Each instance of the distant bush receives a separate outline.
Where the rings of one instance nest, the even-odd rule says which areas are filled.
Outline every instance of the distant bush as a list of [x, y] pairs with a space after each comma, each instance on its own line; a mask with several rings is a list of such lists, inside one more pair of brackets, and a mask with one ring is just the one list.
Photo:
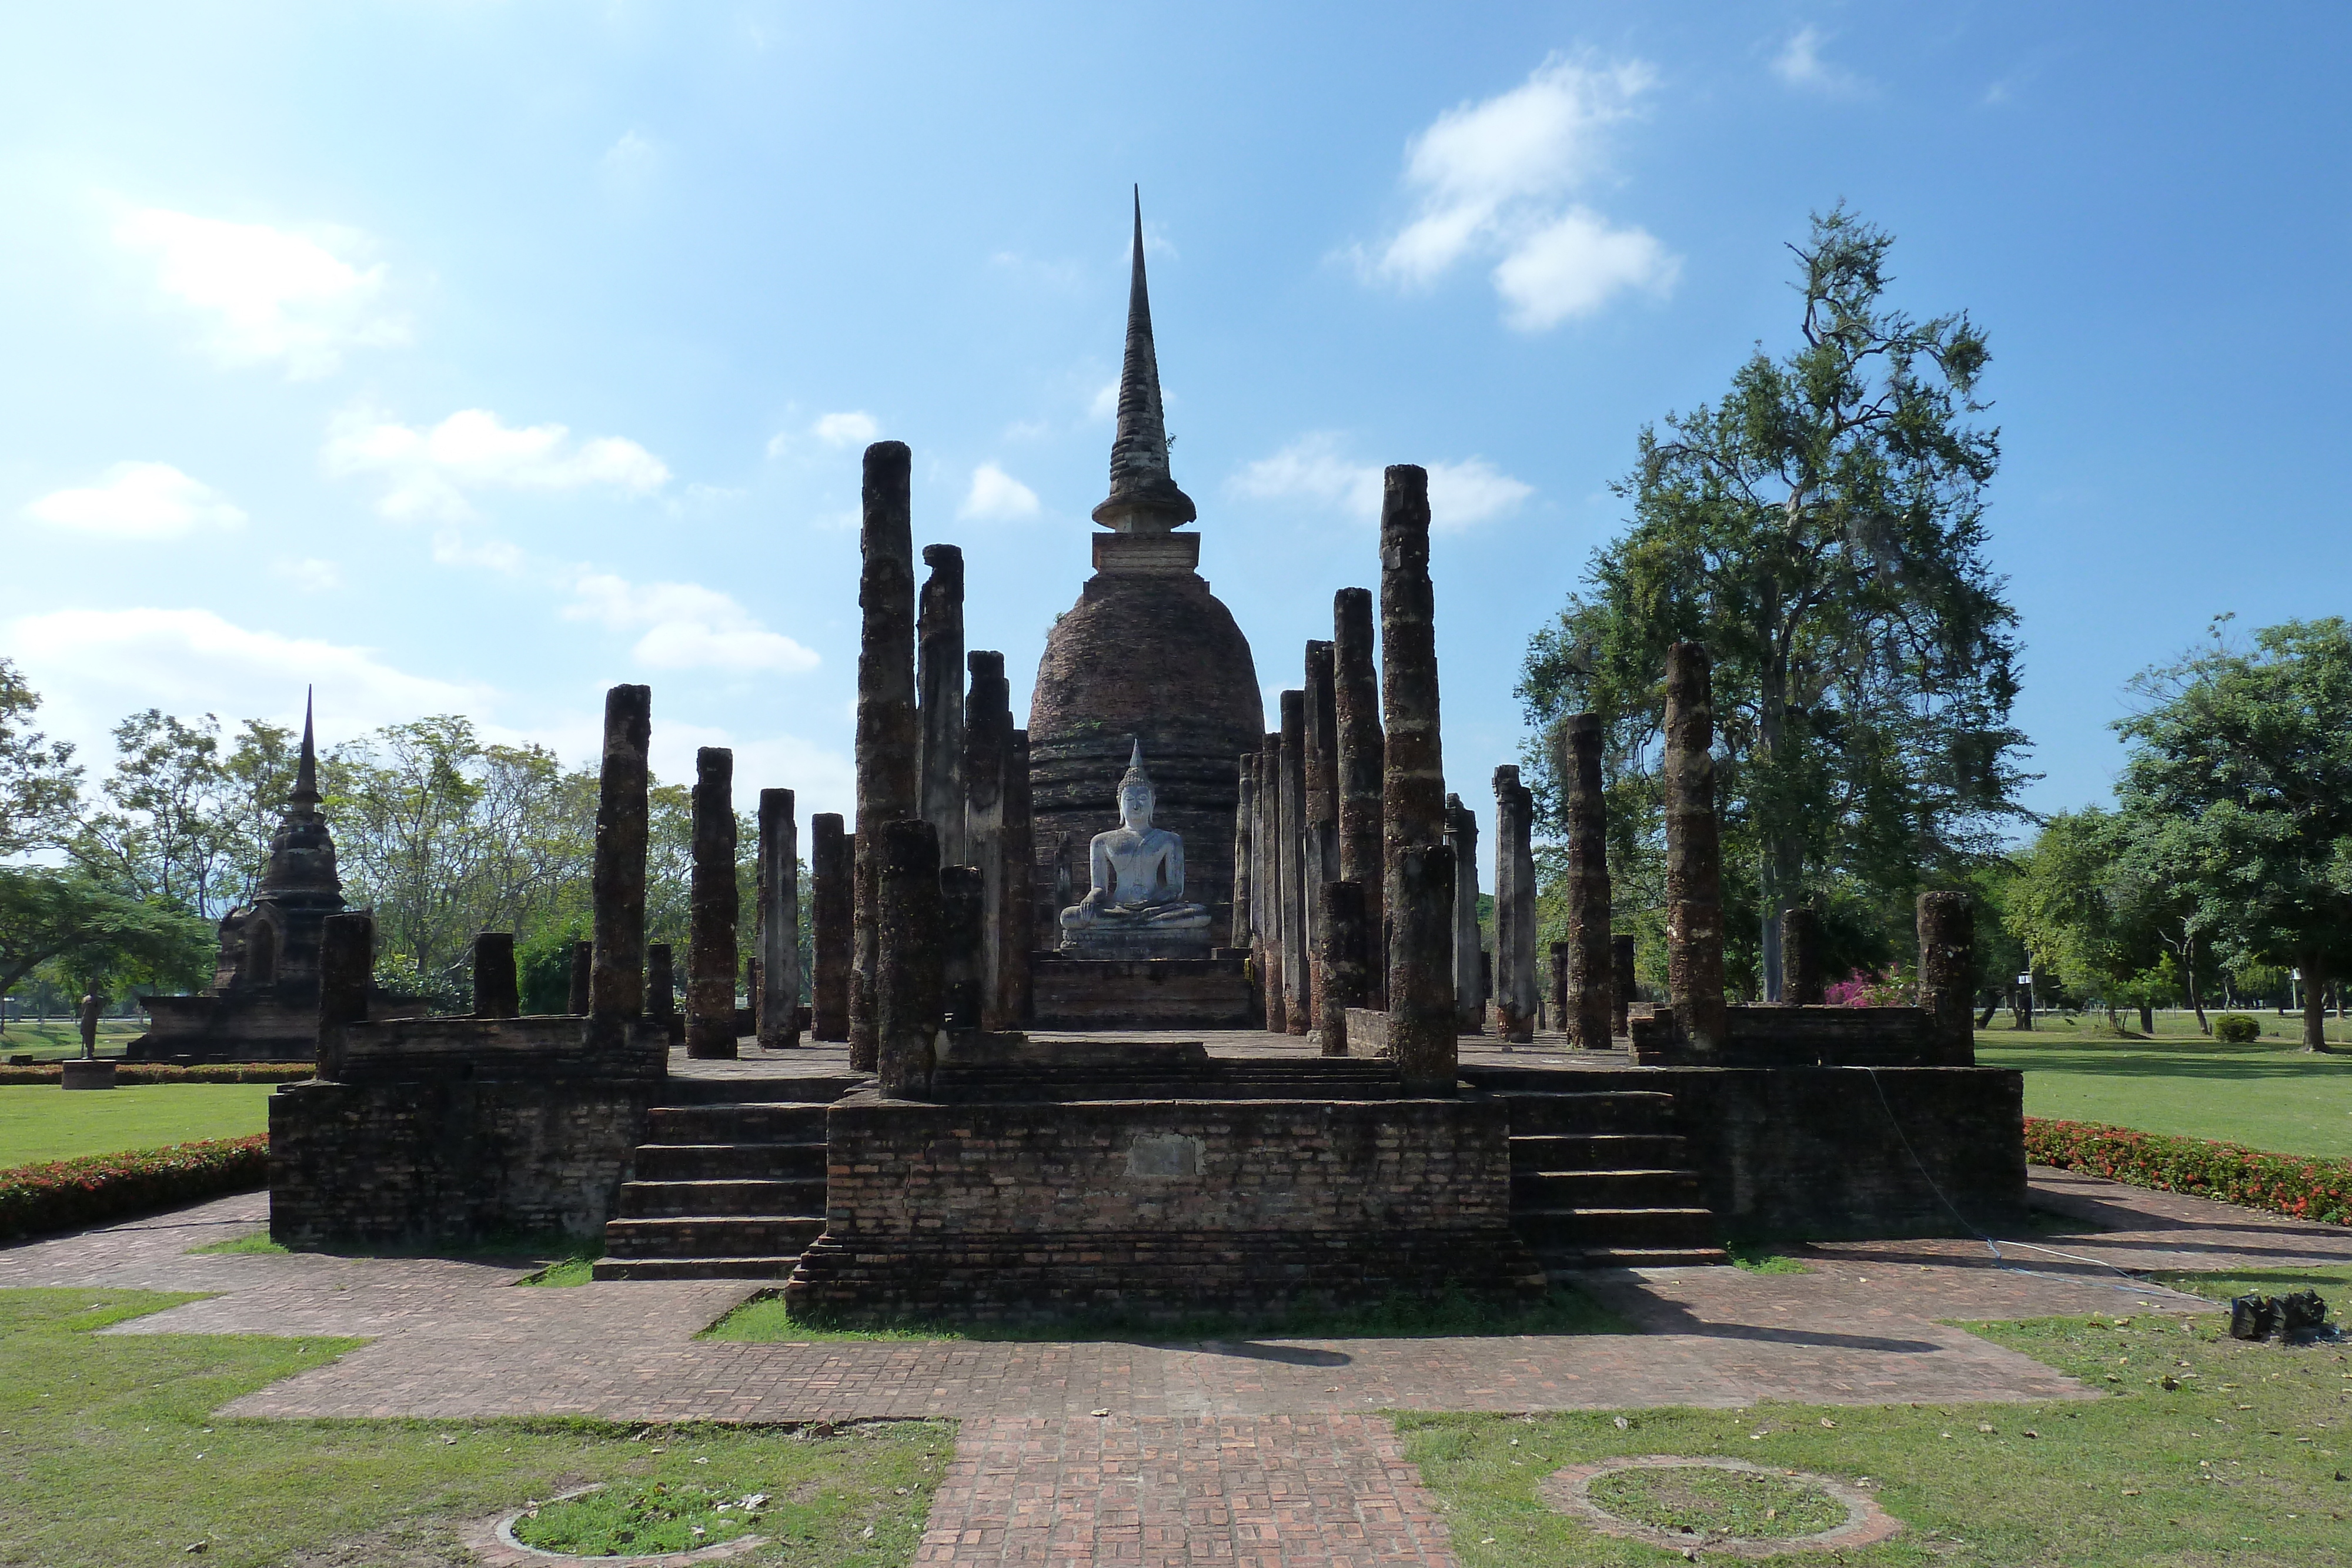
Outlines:
[[[278, 1083], [301, 1081], [316, 1076], [314, 1062], [216, 1063], [183, 1067], [162, 1063], [117, 1063], [115, 1082], [124, 1085], [174, 1083]], [[0, 1066], [0, 1085], [58, 1083], [62, 1075], [62, 1064], [54, 1062], [18, 1066]]]
[[0, 1169], [0, 1243], [45, 1232], [103, 1223], [147, 1210], [186, 1204], [264, 1186], [268, 1178], [268, 1135], [255, 1134], [241, 1138], [194, 1142], [153, 1149], [98, 1155]]
[[2025, 1146], [2029, 1160], [2160, 1190], [2180, 1192], [2333, 1224], [2352, 1223], [2352, 1160], [2315, 1158], [2253, 1150], [2234, 1145], [2084, 1123], [2031, 1117], [2025, 1119]]
[[2260, 1039], [2261, 1022], [2252, 1016], [2239, 1013], [2219, 1015], [2214, 1021], [2214, 1034], [2217, 1040], [2227, 1043], [2251, 1043]]

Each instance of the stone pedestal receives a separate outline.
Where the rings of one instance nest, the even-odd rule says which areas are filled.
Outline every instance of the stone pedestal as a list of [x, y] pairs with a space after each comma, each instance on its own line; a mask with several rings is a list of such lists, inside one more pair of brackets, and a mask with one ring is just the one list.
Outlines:
[[62, 1088], [68, 1090], [110, 1090], [117, 1086], [115, 1076], [116, 1062], [110, 1059], [68, 1059], [62, 1064]]
[[1213, 949], [1190, 957], [1076, 958], [1061, 953], [1040, 953], [1033, 957], [1035, 1027], [1052, 1030], [1091, 1029], [1242, 1029], [1250, 1027], [1255, 1016], [1245, 954], [1230, 949]]

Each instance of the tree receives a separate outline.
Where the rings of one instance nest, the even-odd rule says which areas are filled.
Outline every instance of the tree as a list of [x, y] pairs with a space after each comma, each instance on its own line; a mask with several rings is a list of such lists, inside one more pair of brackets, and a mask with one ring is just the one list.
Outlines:
[[79, 802], [79, 783], [83, 770], [71, 761], [74, 748], [70, 743], [54, 742], [28, 725], [41, 700], [24, 681], [14, 663], [0, 656], [0, 858], [9, 858], [57, 841], [71, 830]]
[[1964, 313], [1918, 322], [1884, 303], [1891, 237], [1840, 208], [1816, 218], [1799, 257], [1800, 344], [1781, 361], [1759, 350], [1737, 373], [1724, 402], [1643, 429], [1636, 470], [1614, 488], [1633, 501], [1633, 526], [1592, 558], [1586, 586], [1532, 642], [1519, 688], [1532, 721], [1546, 733], [1573, 711], [1598, 711], [1608, 727], [1612, 779], [1636, 785], [1623, 804], [1639, 812], [1651, 797], [1667, 645], [1685, 638], [1705, 643], [1714, 661], [1728, 919], [1750, 920], [1765, 994], [1777, 997], [1779, 915], [1804, 894], [1827, 899], [1849, 878], [1893, 909], [1922, 881], [1955, 882], [1992, 849], [2000, 827], [2023, 816], [2015, 756], [2025, 741], [2009, 721], [2017, 687], [2014, 614], [1984, 559], [1983, 490], [1998, 465], [1998, 432], [1970, 425], [1988, 346]]
[[79, 984], [104, 987], [110, 983], [176, 986], [202, 980], [214, 952], [214, 933], [202, 919], [109, 889], [79, 870], [60, 871], [44, 867], [0, 868], [0, 994], [5, 994], [41, 966], [53, 965]]
[[2117, 1008], [2147, 993], [2149, 975], [2164, 956], [2126, 858], [2130, 826], [2113, 813], [2095, 809], [2051, 816], [2032, 845], [2015, 857], [2016, 874], [2006, 888], [2005, 919], [2024, 943], [2037, 968], [2053, 971], [2068, 991], [2101, 1000], [2111, 1027], [2120, 1030]]
[[2290, 622], [2254, 632], [2252, 647], [2232, 647], [2223, 634], [2226, 617], [2215, 624], [2212, 643], [2137, 676], [2133, 687], [2147, 706], [2116, 726], [2131, 749], [2118, 792], [2122, 812], [2145, 825], [2147, 862], [2189, 902], [2189, 924], [2213, 936], [2233, 965], [2252, 962], [2303, 969], [2305, 1049], [2322, 1052], [2327, 981], [2344, 977], [2352, 949], [2352, 625], [2340, 618]]
[[219, 754], [218, 720], [208, 713], [192, 724], [152, 708], [127, 717], [112, 730], [118, 759], [100, 790], [110, 807], [88, 815], [68, 843], [75, 861], [104, 884], [135, 898], [155, 900], [169, 907], [216, 917], [230, 906], [219, 894], [223, 871], [235, 859], [222, 809], [226, 777]]

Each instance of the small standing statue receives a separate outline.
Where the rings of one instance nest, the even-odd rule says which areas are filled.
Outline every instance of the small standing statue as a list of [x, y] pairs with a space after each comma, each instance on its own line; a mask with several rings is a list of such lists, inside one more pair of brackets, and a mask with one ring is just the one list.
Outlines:
[[82, 1059], [94, 1060], [96, 1056], [96, 1045], [99, 1023], [103, 1005], [102, 998], [93, 990], [82, 997], [79, 1007], [79, 1030], [82, 1044]]
[[1139, 739], [1118, 790], [1120, 827], [1095, 836], [1089, 846], [1090, 891], [1076, 904], [1059, 912], [1065, 951], [1099, 945], [1133, 946], [1120, 938], [1170, 938], [1181, 946], [1206, 947], [1210, 912], [1203, 904], [1184, 901], [1183, 847], [1179, 834], [1151, 826], [1156, 791], [1145, 769]]

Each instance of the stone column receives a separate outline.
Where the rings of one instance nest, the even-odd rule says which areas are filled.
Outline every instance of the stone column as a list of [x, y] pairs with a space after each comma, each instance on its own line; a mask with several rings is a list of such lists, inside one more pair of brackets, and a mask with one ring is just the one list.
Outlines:
[[592, 884], [593, 948], [589, 995], [574, 1012], [590, 1012], [612, 1023], [639, 1016], [642, 1004], [648, 818], [650, 691], [648, 686], [624, 685], [610, 688], [606, 697]]
[[1485, 971], [1478, 919], [1477, 852], [1478, 833], [1475, 814], [1463, 805], [1457, 794], [1444, 796], [1444, 841], [1454, 852], [1455, 888], [1453, 906], [1452, 973], [1455, 997], [1456, 1029], [1459, 1033], [1482, 1034], [1485, 1030], [1486, 994]]
[[1258, 915], [1259, 979], [1264, 991], [1265, 1025], [1269, 1032], [1286, 1033], [1287, 1009], [1284, 968], [1286, 946], [1283, 923], [1280, 788], [1281, 738], [1279, 731], [1265, 733], [1259, 755], [1258, 774], [1260, 781], [1255, 841], [1257, 862], [1255, 873]]
[[1345, 881], [1327, 881], [1318, 889], [1318, 918], [1313, 1034], [1323, 1056], [1348, 1056], [1346, 1009], [1366, 1006], [1370, 945], [1362, 887]]
[[1384, 1005], [1385, 924], [1383, 920], [1381, 834], [1383, 745], [1376, 665], [1372, 596], [1367, 589], [1349, 588], [1337, 591], [1334, 607], [1334, 671], [1339, 879], [1358, 883], [1364, 891], [1366, 928], [1371, 940], [1366, 1007]]
[[1305, 669], [1306, 696], [1303, 747], [1306, 848], [1306, 894], [1303, 903], [1308, 913], [1310, 967], [1319, 966], [1321, 905], [1318, 890], [1324, 882], [1339, 879], [1336, 702], [1333, 644], [1310, 639], [1306, 645]]
[[1306, 693], [1298, 689], [1280, 693], [1281, 725], [1278, 782], [1278, 840], [1286, 1030], [1289, 1034], [1303, 1035], [1307, 1031], [1311, 1004], [1307, 905], [1305, 758], [1304, 755]]
[[1234, 912], [1228, 944], [1231, 948], [1246, 950], [1250, 946], [1254, 917], [1251, 903], [1253, 884], [1251, 871], [1253, 827], [1257, 786], [1255, 756], [1242, 756], [1237, 762], [1237, 803], [1235, 815]]
[[1629, 1010], [1637, 995], [1636, 964], [1637, 939], [1632, 935], [1613, 935], [1610, 939], [1613, 987], [1612, 999], [1611, 1026], [1612, 1036], [1625, 1037], [1630, 1031]]
[[472, 947], [472, 1016], [478, 1019], [508, 1019], [520, 1014], [519, 992], [513, 934], [485, 932], [478, 934]]
[[731, 800], [732, 754], [728, 748], [702, 747], [697, 751], [697, 780], [692, 792], [692, 859], [690, 878], [686, 1045], [689, 1058], [732, 1059], [737, 1057], [735, 1004], [739, 896], [736, 877], [737, 831]]
[[[1822, 962], [1822, 931], [1819, 911], [1801, 904], [1783, 912], [1780, 922], [1781, 999], [1785, 1005], [1815, 1006], [1823, 1004], [1825, 988]], [[1924, 904], [1919, 918], [1926, 919]]]
[[594, 944], [587, 939], [573, 942], [568, 988], [567, 1011], [570, 1016], [587, 1017], [593, 1012], [593, 984]]
[[1549, 1027], [1565, 1033], [1572, 1033], [1570, 1021], [1570, 942], [1556, 941], [1549, 945], [1548, 954], [1549, 968]]
[[1438, 673], [1433, 637], [1433, 589], [1429, 573], [1429, 514], [1425, 470], [1399, 465], [1384, 470], [1381, 536], [1381, 697], [1384, 735], [1383, 807], [1384, 912], [1390, 936], [1386, 963], [1391, 1051], [1409, 1088], [1418, 1092], [1452, 1093], [1457, 1063], [1453, 956], [1454, 867], [1445, 844]]
[[1004, 930], [1021, 938], [1003, 942], [1000, 951], [1001, 970], [997, 981], [1009, 1029], [1019, 1029], [1034, 1017], [1034, 882], [1027, 869], [1033, 864], [1034, 844], [1029, 733], [1024, 727], [1010, 731], [1004, 774], [1004, 855], [1008, 867], [1022, 867], [1022, 874], [1006, 876]]
[[1601, 724], [1598, 714], [1570, 716], [1562, 733], [1559, 773], [1564, 797], [1568, 847], [1568, 950], [1560, 1024], [1577, 1048], [1607, 1050], [1612, 1035], [1612, 1020], [1622, 1014], [1615, 991], [1611, 931], [1612, 897], [1607, 857]]
[[1918, 948], [1919, 1005], [1932, 1015], [1937, 1063], [1948, 1066], [1975, 1066], [1973, 1044], [1975, 962], [1973, 948], [1973, 911], [1969, 894], [1963, 891], [1937, 891], [1919, 894], [1916, 903], [1916, 930]]
[[676, 1014], [672, 949], [669, 944], [650, 944], [646, 950], [646, 988], [644, 1016], [648, 1022], [658, 1025], [667, 1040], [670, 1024]]
[[936, 834], [929, 821], [911, 817], [883, 825], [868, 860], [875, 871], [877, 945], [875, 986], [879, 1077], [886, 1095], [920, 1099], [928, 1093], [941, 1010], [942, 947], [940, 884]]
[[1496, 796], [1496, 1007], [1498, 1033], [1513, 1043], [1531, 1042], [1538, 1009], [1537, 919], [1532, 849], [1533, 803], [1532, 792], [1520, 783], [1518, 767], [1507, 764], [1496, 768], [1492, 779]]
[[1671, 645], [1667, 659], [1663, 778], [1667, 852], [1669, 985], [1676, 1030], [1689, 1049], [1709, 1058], [1723, 1048], [1727, 1020], [1724, 983], [1719, 835], [1715, 806], [1710, 659], [1702, 644], [1684, 641]]
[[319, 956], [320, 990], [318, 1076], [332, 1082], [341, 1076], [345, 1053], [342, 1026], [366, 1020], [373, 970], [373, 918], [369, 913], [329, 915], [323, 923]]
[[920, 591], [917, 635], [917, 676], [919, 708], [918, 772], [921, 815], [937, 828], [942, 865], [972, 864], [966, 839], [964, 767], [965, 736], [964, 561], [960, 548], [943, 543], [924, 546], [921, 559], [929, 571]]
[[770, 1050], [799, 1045], [798, 1001], [802, 982], [799, 933], [798, 839], [794, 793], [788, 789], [761, 789], [759, 800], [760, 915], [759, 939], [761, 986], [758, 1018], [759, 1042]]
[[819, 813], [812, 818], [812, 1036], [819, 1041], [838, 1041], [849, 1039], [848, 1004], [853, 952], [854, 846], [839, 813]]
[[878, 852], [881, 824], [921, 815], [917, 773], [919, 730], [914, 670], [915, 605], [909, 491], [910, 453], [902, 442], [877, 442], [864, 455], [862, 559], [859, 601], [862, 619], [856, 716], [856, 831], [855, 940], [850, 1001], [851, 1066], [856, 1071], [875, 1071], [877, 1040], [873, 988], [877, 941], [872, 859]]
[[978, 973], [983, 1028], [997, 1031], [1019, 1027], [1008, 1019], [1003, 989], [1006, 951], [1026, 951], [1030, 933], [1008, 924], [1007, 878], [1026, 878], [1029, 867], [1006, 856], [1003, 828], [1005, 777], [1010, 742], [1009, 687], [1000, 651], [973, 650], [967, 654], [969, 683], [963, 730], [964, 852], [982, 876], [982, 925]]
[[982, 1028], [982, 933], [985, 921], [985, 883], [978, 868], [947, 864], [939, 870], [940, 909], [941, 1018], [944, 1028], [970, 1031]]

